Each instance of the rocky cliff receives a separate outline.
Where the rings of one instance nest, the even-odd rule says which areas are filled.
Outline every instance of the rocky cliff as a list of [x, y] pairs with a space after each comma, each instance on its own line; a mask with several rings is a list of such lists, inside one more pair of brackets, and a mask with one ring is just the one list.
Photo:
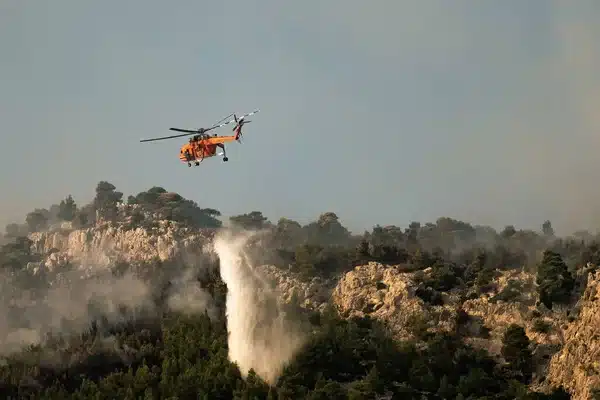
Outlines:
[[550, 362], [547, 379], [549, 385], [562, 385], [572, 393], [574, 400], [591, 399], [594, 389], [600, 389], [600, 335], [599, 331], [600, 327], [600, 271], [589, 275], [588, 283], [579, 305], [580, 311], [578, 317], [563, 326], [564, 344], [561, 350], [553, 356]]
[[133, 229], [124, 224], [112, 224], [108, 223], [91, 228], [76, 230], [64, 224], [59, 228], [47, 231], [30, 234], [29, 237], [33, 242], [32, 250], [38, 253], [48, 255], [43, 264], [48, 268], [53, 268], [69, 261], [85, 264], [92, 264], [96, 266], [106, 266], [121, 261], [135, 264], [149, 262], [156, 260], [164, 261], [189, 258], [209, 251], [207, 246], [212, 235], [208, 232], [198, 233], [171, 221], [158, 221], [155, 226], [148, 228], [140, 227]]
[[376, 263], [370, 263], [363, 266], [358, 266], [352, 271], [345, 274], [333, 290], [331, 299], [333, 303], [345, 317], [369, 315], [373, 317], [387, 321], [394, 332], [400, 338], [413, 336], [412, 328], [415, 320], [433, 323], [432, 315], [435, 311], [426, 307], [423, 301], [414, 294], [415, 288], [411, 273], [399, 273], [395, 268]]
[[[600, 324], [599, 274], [590, 277], [580, 305], [580, 315], [569, 320], [565, 312], [546, 310], [537, 306], [534, 276], [524, 271], [504, 271], [493, 279], [493, 290], [464, 298], [453, 292], [443, 293], [443, 305], [432, 305], [423, 301], [416, 293], [418, 284], [430, 271], [404, 272], [396, 266], [369, 263], [357, 267], [335, 280], [328, 281], [317, 278], [307, 282], [285, 269], [269, 265], [256, 267], [282, 294], [284, 301], [293, 301], [313, 310], [320, 310], [328, 304], [333, 304], [344, 316], [367, 315], [386, 321], [398, 338], [417, 337], [427, 332], [441, 331], [456, 332], [460, 329], [464, 340], [499, 357], [503, 333], [510, 324], [515, 323], [524, 327], [531, 342], [537, 369], [534, 379], [534, 386], [563, 385], [573, 393], [575, 399], [589, 399], [591, 389], [600, 382], [600, 340], [596, 331]], [[161, 221], [152, 227], [131, 229], [127, 226], [108, 224], [78, 231], [65, 226], [59, 229], [30, 235], [34, 250], [46, 256], [33, 268], [53, 270], [69, 262], [107, 266], [118, 261], [141, 264], [149, 261], [190, 260], [209, 251], [211, 233], [191, 231], [173, 222]], [[498, 294], [514, 291], [510, 300], [504, 299]]]

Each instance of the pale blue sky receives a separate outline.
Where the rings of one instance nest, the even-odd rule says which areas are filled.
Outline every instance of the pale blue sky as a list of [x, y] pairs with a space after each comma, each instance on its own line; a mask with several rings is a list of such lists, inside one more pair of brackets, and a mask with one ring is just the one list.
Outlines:
[[[411, 1], [305, 0], [300, 2], [262, 1], [60, 1], [6, 0], [0, 4], [0, 170], [2, 223], [21, 219], [34, 207], [47, 207], [71, 192], [79, 203], [91, 200], [97, 181], [109, 180], [128, 196], [157, 184], [229, 215], [261, 209], [273, 221], [283, 215], [306, 223], [325, 211], [336, 211], [345, 224], [357, 232], [378, 223], [405, 226], [412, 220], [429, 221], [443, 215], [499, 227], [508, 224], [537, 228], [549, 217], [557, 229], [600, 228], [600, 188], [595, 179], [600, 163], [600, 73], [600, 1]], [[231, 112], [243, 113], [259, 107], [261, 111], [246, 128], [245, 143], [228, 146], [229, 163], [214, 158], [192, 169], [178, 161], [178, 148], [186, 139], [139, 144], [141, 138], [169, 135], [168, 127], [196, 128], [209, 125]]]

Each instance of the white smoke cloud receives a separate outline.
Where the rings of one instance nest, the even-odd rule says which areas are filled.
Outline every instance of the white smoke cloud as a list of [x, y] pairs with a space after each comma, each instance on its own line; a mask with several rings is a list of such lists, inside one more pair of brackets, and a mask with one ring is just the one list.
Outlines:
[[202, 288], [196, 278], [197, 271], [191, 268], [183, 271], [182, 275], [177, 279], [173, 281], [174, 286], [171, 290], [167, 303], [171, 310], [188, 314], [201, 314], [206, 311], [210, 318], [216, 318], [217, 314], [212, 297], [207, 291]]
[[249, 235], [240, 235], [233, 238], [230, 233], [224, 232], [215, 237], [214, 248], [220, 259], [221, 276], [228, 288], [226, 307], [226, 312], [229, 334], [228, 343], [230, 361], [237, 363], [244, 378], [251, 368], [268, 383], [273, 385], [285, 366], [291, 361], [305, 342], [305, 337], [298, 326], [286, 318], [276, 295], [261, 276], [254, 270], [251, 262], [244, 251]]
[[120, 277], [111, 276], [110, 272], [97, 276], [80, 278], [81, 271], [74, 270], [66, 272], [55, 279], [51, 287], [43, 289], [29, 288], [25, 282], [21, 282], [8, 274], [4, 274], [0, 289], [3, 293], [0, 309], [0, 353], [7, 354], [18, 351], [23, 347], [42, 343], [47, 333], [67, 335], [80, 333], [90, 328], [90, 324], [95, 318], [103, 317], [110, 323], [116, 323], [135, 316], [137, 312], [148, 312], [153, 310], [153, 304], [151, 300], [151, 288], [132, 273], [127, 273]]
[[[92, 322], [100, 319], [110, 325], [138, 318], [155, 318], [158, 312], [154, 299], [161, 287], [161, 279], [154, 283], [140, 276], [130, 267], [117, 276], [109, 269], [109, 265], [80, 265], [64, 266], [53, 272], [42, 266], [17, 272], [4, 271], [0, 272], [0, 355], [6, 356], [18, 352], [28, 345], [44, 344], [47, 334], [66, 336], [77, 335], [90, 329]], [[171, 286], [167, 294], [166, 305], [172, 311], [190, 314], [203, 314], [206, 310], [212, 319], [217, 313], [211, 295], [201, 287], [196, 278], [207, 270], [201, 259], [194, 263], [190, 255], [185, 263], [175, 270], [168, 271], [167, 275], [171, 275]], [[101, 250], [89, 253], [86, 261], [106, 254]], [[142, 271], [146, 274], [153, 271]]]

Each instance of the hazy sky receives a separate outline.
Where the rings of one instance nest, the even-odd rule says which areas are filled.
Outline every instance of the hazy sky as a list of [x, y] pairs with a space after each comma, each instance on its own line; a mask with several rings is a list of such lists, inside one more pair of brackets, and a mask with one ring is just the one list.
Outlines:
[[[600, 169], [600, 1], [411, 1], [305, 0], [300, 2], [262, 1], [60, 1], [8, 0], [0, 2], [0, 158], [0, 223], [18, 220], [35, 207], [48, 207], [70, 193], [82, 204], [92, 199], [97, 181], [108, 180], [129, 196], [157, 184], [228, 215], [259, 210], [275, 221], [283, 215], [306, 223], [325, 211], [335, 211], [346, 225], [357, 232], [378, 223], [405, 226], [412, 220], [431, 221], [443, 215], [498, 227], [508, 224], [538, 229], [546, 218], [558, 229], [600, 228], [600, 186], [595, 179]], [[178, 160], [179, 147], [187, 138], [140, 144], [139, 139], [169, 134], [168, 127], [196, 128], [209, 125], [232, 112], [244, 113], [256, 108], [261, 110], [245, 128], [245, 143], [228, 145], [228, 164], [219, 159], [205, 160], [199, 168], [189, 168]]]

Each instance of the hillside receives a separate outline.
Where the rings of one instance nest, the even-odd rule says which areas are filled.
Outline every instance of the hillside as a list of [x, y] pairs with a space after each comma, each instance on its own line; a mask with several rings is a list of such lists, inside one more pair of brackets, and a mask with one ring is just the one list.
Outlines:
[[230, 218], [232, 226], [225, 230], [218, 210], [202, 207], [158, 186], [126, 199], [110, 182], [99, 182], [94, 200], [81, 207], [70, 196], [50, 208], [30, 212], [23, 223], [7, 225], [0, 256], [2, 267], [0, 346], [2, 357], [0, 393], [21, 398], [200, 398], [215, 399], [246, 398], [283, 399], [406, 398], [591, 399], [600, 386], [599, 341], [594, 328], [599, 325], [600, 239], [587, 233], [567, 238], [556, 237], [548, 220], [537, 233], [508, 226], [501, 232], [444, 217], [432, 223], [411, 223], [405, 230], [395, 226], [376, 227], [360, 235], [352, 235], [332, 211], [305, 226], [283, 217], [274, 224], [257, 211]]

